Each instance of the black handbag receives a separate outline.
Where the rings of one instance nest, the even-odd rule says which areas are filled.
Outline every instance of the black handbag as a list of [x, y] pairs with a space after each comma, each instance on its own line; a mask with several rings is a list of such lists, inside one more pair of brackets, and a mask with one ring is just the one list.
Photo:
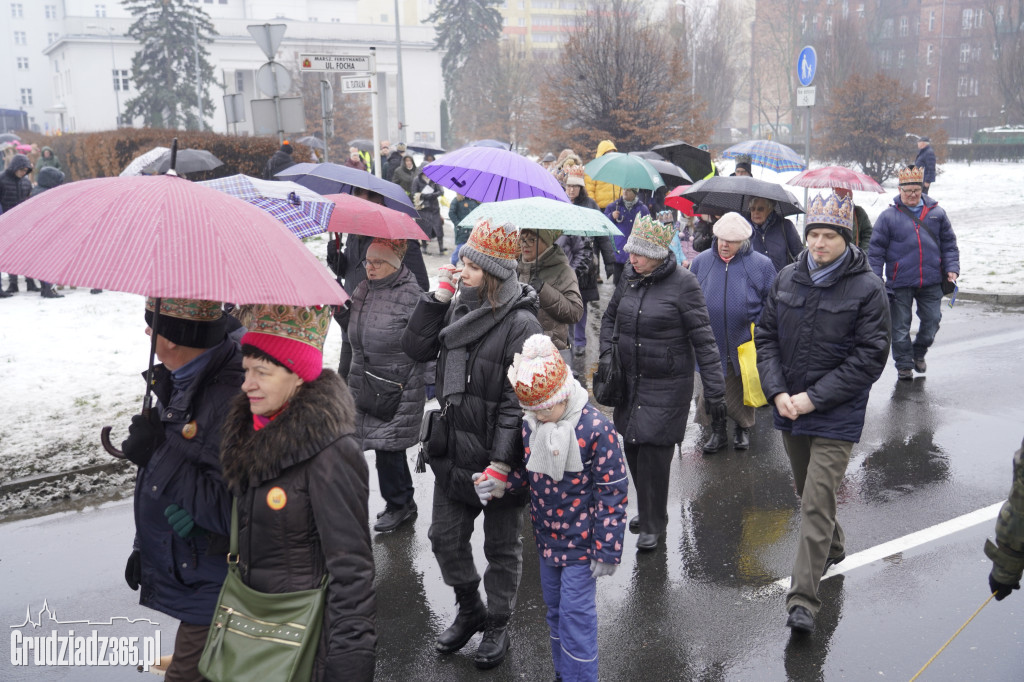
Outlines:
[[602, 352], [597, 369], [592, 378], [594, 396], [598, 403], [610, 407], [617, 407], [623, 404], [626, 398], [626, 387], [618, 352], [619, 330], [618, 316], [616, 315], [611, 346], [609, 350]]
[[438, 458], [447, 456], [448, 442], [448, 425], [446, 417], [447, 405], [442, 409], [434, 409], [426, 411], [423, 417], [419, 436], [422, 451], [430, 458]]
[[405, 384], [383, 378], [368, 371], [363, 371], [363, 385], [355, 400], [356, 407], [361, 411], [383, 421], [389, 421], [394, 418], [400, 405]]

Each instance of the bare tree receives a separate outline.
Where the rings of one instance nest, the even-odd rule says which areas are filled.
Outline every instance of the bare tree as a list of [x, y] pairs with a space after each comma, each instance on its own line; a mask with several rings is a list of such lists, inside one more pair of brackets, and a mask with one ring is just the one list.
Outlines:
[[993, 56], [996, 63], [996, 83], [1003, 100], [1004, 122], [1024, 123], [1024, 0], [1012, 2], [989, 0], [987, 7], [991, 22]]
[[641, 16], [641, 6], [625, 0], [603, 0], [591, 4], [560, 52], [540, 89], [541, 96], [535, 137], [551, 147], [593, 148], [602, 139], [612, 139], [620, 150], [644, 149], [656, 143], [673, 139], [704, 139], [710, 128], [704, 116], [704, 104], [691, 97], [683, 46], [673, 40], [664, 26], [655, 26]]
[[824, 34], [814, 45], [819, 57], [817, 85], [821, 87], [820, 94], [823, 102], [829, 102], [834, 91], [848, 81], [852, 75], [874, 72], [875, 59], [868, 47], [864, 27], [863, 20], [852, 16], [845, 17], [839, 16], [834, 18], [831, 34]]
[[463, 141], [478, 138], [494, 138], [519, 144], [527, 137], [537, 96], [535, 82], [538, 65], [510, 40], [479, 45], [460, 71], [461, 77], [456, 89], [458, 95], [452, 102], [453, 137]]
[[705, 117], [713, 127], [719, 126], [727, 118], [736, 99], [747, 86], [747, 70], [744, 66], [748, 58], [742, 26], [742, 14], [733, 0], [719, 0], [713, 4], [697, 5], [687, 10], [686, 24], [673, 25], [672, 34], [676, 33], [675, 26], [681, 27], [683, 35], [678, 36], [686, 43], [692, 90], [706, 103]]
[[784, 132], [783, 121], [800, 113], [795, 110], [795, 61], [807, 27], [800, 20], [805, 16], [806, 4], [799, 0], [781, 0], [771, 3], [759, 3], [753, 35], [753, 57], [756, 67], [753, 71], [752, 106], [756, 109], [760, 137], [766, 137], [769, 131], [777, 136]]

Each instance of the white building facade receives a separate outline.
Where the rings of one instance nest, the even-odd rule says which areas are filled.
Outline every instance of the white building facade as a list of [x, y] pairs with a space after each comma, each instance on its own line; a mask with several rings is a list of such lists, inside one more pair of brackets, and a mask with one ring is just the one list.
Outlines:
[[[267, 59], [247, 30], [248, 25], [270, 23], [288, 26], [274, 60], [294, 70], [302, 53], [366, 54], [375, 46], [378, 72], [385, 73], [386, 120], [380, 133], [382, 138], [440, 140], [440, 106], [443, 95], [440, 52], [434, 50], [434, 27], [421, 23], [433, 10], [434, 0], [399, 0], [405, 119], [399, 132], [396, 35], [394, 17], [395, 2], [387, 0], [196, 0], [211, 18], [218, 35], [207, 47], [216, 82], [208, 88], [216, 109], [203, 115], [214, 131], [228, 133], [223, 94], [243, 93], [247, 120], [237, 124], [238, 134], [252, 134], [251, 100], [267, 97], [256, 88], [255, 73]], [[0, 70], [0, 108], [23, 109], [28, 115], [30, 128], [44, 133], [96, 131], [114, 129], [126, 101], [137, 94], [131, 79], [131, 61], [139, 45], [125, 34], [134, 19], [117, 0], [31, 0], [0, 2], [0, 12], [12, 14], [8, 30], [0, 29]], [[123, 121], [122, 125], [140, 125], [142, 121]]]

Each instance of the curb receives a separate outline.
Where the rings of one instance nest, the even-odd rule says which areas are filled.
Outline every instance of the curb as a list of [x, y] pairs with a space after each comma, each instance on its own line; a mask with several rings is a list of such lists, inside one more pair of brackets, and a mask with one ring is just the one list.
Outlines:
[[126, 469], [127, 465], [121, 460], [107, 463], [88, 466], [62, 472], [39, 474], [9, 481], [0, 484], [0, 495], [16, 492], [38, 484], [51, 482], [71, 477], [77, 475], [90, 475], [100, 473], [118, 472]]
[[984, 302], [1002, 305], [1013, 306], [1024, 305], [1024, 294], [1012, 294], [978, 291], [959, 291], [956, 297], [960, 300], [966, 300]]

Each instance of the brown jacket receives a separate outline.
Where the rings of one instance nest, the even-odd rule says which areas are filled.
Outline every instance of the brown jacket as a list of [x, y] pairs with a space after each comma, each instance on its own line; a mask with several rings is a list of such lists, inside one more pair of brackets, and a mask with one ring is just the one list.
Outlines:
[[538, 293], [540, 304], [538, 319], [545, 334], [552, 338], [554, 345], [559, 349], [568, 349], [570, 337], [569, 326], [575, 324], [582, 318], [584, 307], [576, 276], [562, 248], [556, 245], [552, 245], [539, 255], [535, 262], [520, 262], [518, 266], [519, 281], [524, 283], [543, 282]]

